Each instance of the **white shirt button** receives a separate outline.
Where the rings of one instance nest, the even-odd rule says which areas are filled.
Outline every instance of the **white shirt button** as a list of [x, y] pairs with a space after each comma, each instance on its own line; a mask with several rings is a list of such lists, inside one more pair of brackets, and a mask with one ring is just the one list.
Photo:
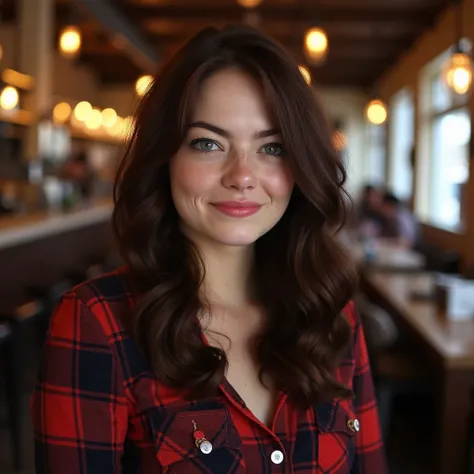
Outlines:
[[199, 445], [199, 447], [201, 452], [206, 455], [211, 453], [213, 448], [211, 443], [209, 441], [205, 440]]
[[271, 455], [271, 459], [272, 463], [277, 464], [277, 465], [282, 463], [284, 459], [284, 457], [283, 453], [279, 450], [274, 450]]

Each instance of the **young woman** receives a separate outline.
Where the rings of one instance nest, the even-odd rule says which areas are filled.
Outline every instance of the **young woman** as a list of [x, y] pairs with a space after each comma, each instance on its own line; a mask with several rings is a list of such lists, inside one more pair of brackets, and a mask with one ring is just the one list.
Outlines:
[[363, 331], [351, 301], [355, 278], [353, 269], [334, 236], [344, 217], [344, 170], [334, 149], [326, 119], [294, 62], [280, 46], [250, 28], [230, 27], [221, 30], [207, 29], [191, 41], [157, 76], [138, 112], [134, 133], [117, 181], [114, 223], [125, 266], [117, 271], [85, 283], [64, 295], [53, 317], [40, 380], [31, 402], [36, 440], [36, 473], [41, 474], [273, 473], [384, 474], [386, 470]]

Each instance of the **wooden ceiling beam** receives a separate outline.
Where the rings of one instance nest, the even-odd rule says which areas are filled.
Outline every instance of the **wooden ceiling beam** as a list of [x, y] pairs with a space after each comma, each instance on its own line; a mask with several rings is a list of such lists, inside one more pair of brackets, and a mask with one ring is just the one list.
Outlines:
[[106, 0], [71, 0], [79, 7], [86, 11], [99, 22], [101, 23], [104, 29], [110, 36], [117, 47], [121, 48], [126, 55], [136, 64], [142, 69], [146, 71], [155, 71], [160, 59], [156, 53], [155, 49], [148, 41], [139, 28], [117, 8]]
[[[345, 37], [374, 40], [390, 38], [391, 39], [399, 39], [404, 38], [408, 35], [413, 35], [418, 33], [418, 25], [410, 22], [398, 24], [391, 21], [372, 23], [357, 23], [346, 21], [335, 21], [331, 22], [322, 22], [322, 25], [329, 36]], [[189, 36], [192, 32], [201, 30], [208, 26], [209, 22], [197, 20], [196, 21], [190, 20], [186, 21], [155, 18], [149, 18], [141, 22], [142, 29], [146, 31], [149, 36], [158, 38], [162, 36]], [[266, 20], [262, 26], [263, 31], [270, 35], [275, 37], [295, 34], [296, 28], [302, 36], [305, 30], [306, 24], [297, 24], [286, 21], [270, 21]]]
[[[328, 56], [329, 60], [346, 61], [376, 61], [380, 59], [385, 59], [398, 53], [406, 44], [398, 41], [392, 41], [372, 42], [356, 40], [340, 40], [334, 39], [330, 40]], [[98, 56], [106, 56], [115, 57], [121, 55], [121, 51], [116, 48], [112, 43], [106, 41], [94, 40], [89, 38], [84, 40], [81, 50], [83, 54]], [[282, 41], [286, 48], [296, 57], [303, 59], [303, 51], [301, 42], [293, 38], [286, 41]], [[169, 50], [176, 50], [182, 43], [175, 41], [162, 41], [156, 42], [156, 49], [163, 54], [167, 54]]]
[[[402, 23], [406, 22], [424, 25], [431, 23], [432, 19], [425, 4], [418, 5], [415, 1], [412, 7], [407, 3], [403, 8], [398, 7], [386, 8], [383, 1], [369, 5], [354, 1], [353, 4], [341, 6], [336, 3], [330, 4], [303, 6], [305, 5], [263, 3], [259, 10], [264, 23], [268, 21], [282, 21], [308, 23], [315, 21], [323, 22], [344, 21], [369, 23], [386, 22]], [[203, 21], [209, 23], [216, 21], [241, 21], [246, 11], [235, 3], [207, 6], [199, 6], [194, 3], [189, 5], [177, 4], [125, 4], [123, 9], [127, 16], [141, 22], [151, 18], [187, 21]]]

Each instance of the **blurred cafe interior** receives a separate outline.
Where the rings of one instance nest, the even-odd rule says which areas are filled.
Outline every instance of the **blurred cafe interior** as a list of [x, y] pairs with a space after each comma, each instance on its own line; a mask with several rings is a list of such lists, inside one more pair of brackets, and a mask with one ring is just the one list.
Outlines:
[[36, 379], [37, 363], [51, 312], [61, 294], [82, 281], [120, 265], [111, 236], [110, 220], [115, 172], [133, 123], [135, 107], [151, 82], [151, 74], [190, 37], [206, 26], [240, 22], [251, 24], [277, 39], [292, 53], [306, 79], [324, 105], [333, 126], [334, 145], [347, 165], [349, 190], [353, 200], [349, 219], [340, 235], [358, 263], [361, 284], [355, 299], [364, 325], [376, 387], [382, 428], [391, 474], [474, 474], [474, 174], [471, 118], [474, 112], [472, 46], [474, 39], [474, 0], [0, 0], [0, 315], [0, 474], [33, 473], [34, 455], [27, 400]]

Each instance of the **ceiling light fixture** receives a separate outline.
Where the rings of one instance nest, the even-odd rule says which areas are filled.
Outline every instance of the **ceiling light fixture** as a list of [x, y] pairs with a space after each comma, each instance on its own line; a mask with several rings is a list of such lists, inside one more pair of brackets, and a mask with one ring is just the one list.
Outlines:
[[243, 7], [249, 9], [258, 8], [256, 7], [260, 6], [263, 0], [237, 0], [237, 3]]

